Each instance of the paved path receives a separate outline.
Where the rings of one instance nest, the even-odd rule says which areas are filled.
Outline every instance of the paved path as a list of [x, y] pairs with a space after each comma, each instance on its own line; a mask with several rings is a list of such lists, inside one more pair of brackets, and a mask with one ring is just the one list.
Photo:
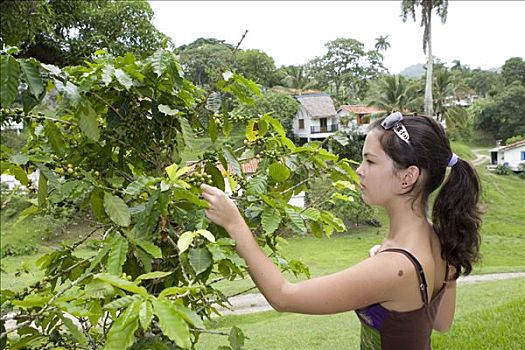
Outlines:
[[484, 155], [477, 153], [481, 150], [476, 149], [472, 149], [473, 153], [475, 154], [477, 158], [472, 161], [473, 166], [477, 166], [485, 163], [490, 161], [490, 157], [486, 155]]
[[[222, 315], [238, 315], [274, 310], [268, 303], [262, 294], [258, 293], [254, 294], [247, 294], [230, 298], [230, 302], [232, 306], [231, 310], [220, 307], [217, 308]], [[498, 273], [494, 274], [472, 275], [464, 277], [460, 277], [458, 280], [458, 284], [469, 284], [489, 281], [504, 280], [514, 278], [525, 278], [525, 272], [517, 272], [513, 273]]]

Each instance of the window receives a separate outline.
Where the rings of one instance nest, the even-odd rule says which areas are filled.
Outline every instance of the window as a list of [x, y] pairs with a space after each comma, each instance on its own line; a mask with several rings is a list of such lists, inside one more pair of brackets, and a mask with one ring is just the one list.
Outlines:
[[525, 151], [521, 151], [521, 160], [525, 160]]
[[301, 129], [301, 130], [305, 128], [304, 123], [304, 119], [299, 119], [299, 129]]

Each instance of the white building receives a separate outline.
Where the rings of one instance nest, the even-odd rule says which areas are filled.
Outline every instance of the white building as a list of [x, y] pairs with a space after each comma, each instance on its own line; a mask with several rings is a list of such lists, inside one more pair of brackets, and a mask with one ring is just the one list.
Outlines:
[[339, 130], [339, 122], [333, 101], [330, 95], [321, 93], [309, 94], [294, 96], [300, 104], [300, 109], [294, 119], [292, 124], [293, 132], [297, 137], [301, 144], [314, 140], [323, 140]]
[[507, 165], [511, 170], [516, 171], [520, 171], [520, 164], [525, 163], [525, 140], [521, 140], [516, 142], [509, 145], [496, 147], [490, 150], [491, 154], [491, 165]]

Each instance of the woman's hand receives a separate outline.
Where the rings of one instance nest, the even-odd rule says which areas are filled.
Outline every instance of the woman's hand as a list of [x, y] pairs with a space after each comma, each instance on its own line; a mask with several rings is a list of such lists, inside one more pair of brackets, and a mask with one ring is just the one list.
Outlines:
[[244, 221], [235, 203], [221, 190], [215, 187], [203, 184], [201, 185], [202, 197], [207, 201], [209, 206], [207, 210], [205, 211], [206, 217], [214, 223], [223, 227], [228, 231], [234, 226]]

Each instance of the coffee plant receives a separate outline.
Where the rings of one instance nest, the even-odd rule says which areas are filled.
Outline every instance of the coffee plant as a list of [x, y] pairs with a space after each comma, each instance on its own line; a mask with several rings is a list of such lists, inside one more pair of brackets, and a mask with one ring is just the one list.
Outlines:
[[[60, 68], [30, 59], [16, 59], [17, 48], [8, 48], [1, 53], [1, 123], [23, 122], [28, 134], [27, 142], [20, 152], [1, 146], [1, 172], [12, 174], [24, 185], [29, 185], [28, 175], [38, 169], [39, 177], [35, 198], [30, 206], [22, 211], [19, 219], [57, 207], [73, 208], [79, 213], [88, 211], [93, 216], [93, 231], [78, 241], [41, 256], [36, 263], [45, 273], [43, 279], [20, 291], [1, 290], [0, 346], [4, 349], [192, 349], [206, 329], [203, 322], [217, 312], [216, 305], [227, 306], [228, 297], [216, 287], [216, 282], [246, 276], [246, 263], [235, 253], [235, 244], [223, 229], [208, 222], [203, 214], [207, 203], [200, 198], [199, 184], [208, 183], [223, 189], [228, 181], [236, 202], [261, 246], [269, 248], [273, 259], [291, 273], [308, 273], [307, 268], [298, 261], [285, 259], [279, 251], [279, 232], [284, 227], [298, 233], [330, 234], [345, 229], [340, 219], [315, 205], [300, 208], [287, 204], [293, 195], [308, 189], [313, 178], [328, 174], [334, 184], [356, 182], [356, 177], [349, 160], [341, 159], [324, 149], [320, 142], [297, 146], [287, 137], [281, 123], [268, 114], [255, 118], [232, 117], [224, 105], [231, 97], [239, 104], [250, 104], [260, 93], [256, 84], [228, 70], [206, 91], [186, 80], [173, 52], [160, 49], [142, 62], [129, 53], [122, 57], [114, 57], [103, 51], [95, 52], [94, 59], [81, 66]], [[209, 137], [214, 145], [194, 163], [189, 165], [182, 162], [182, 153], [194, 150], [195, 137]], [[221, 136], [228, 137], [234, 128], [245, 130], [245, 145], [237, 149], [215, 141]], [[229, 334], [230, 346], [221, 349], [240, 349], [244, 341], [241, 330], [234, 326]], [[75, 253], [86, 241], [97, 250], [91, 257], [80, 257]], [[243, 173], [242, 163], [259, 158], [257, 171], [249, 176]]]

